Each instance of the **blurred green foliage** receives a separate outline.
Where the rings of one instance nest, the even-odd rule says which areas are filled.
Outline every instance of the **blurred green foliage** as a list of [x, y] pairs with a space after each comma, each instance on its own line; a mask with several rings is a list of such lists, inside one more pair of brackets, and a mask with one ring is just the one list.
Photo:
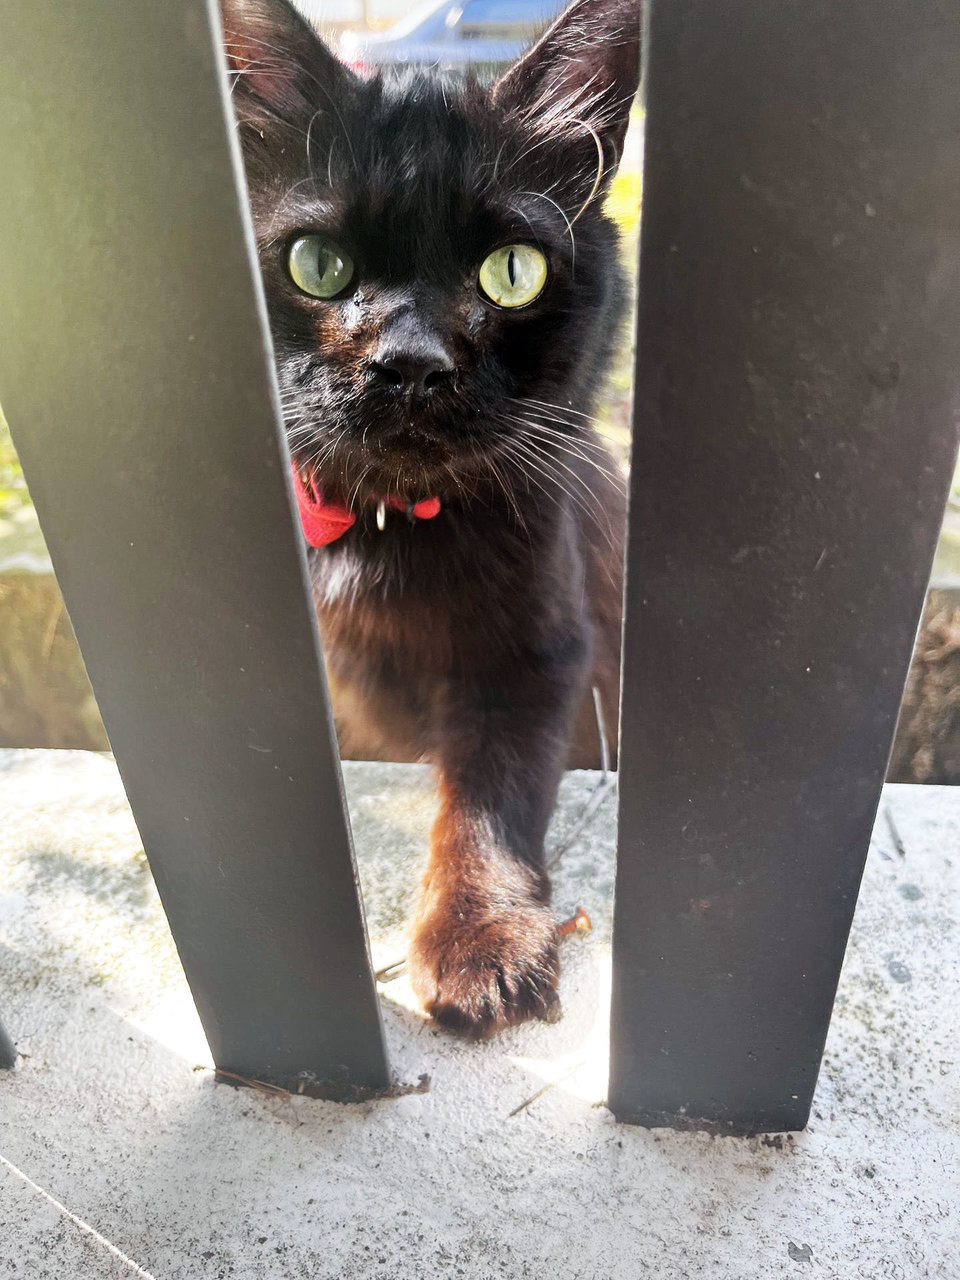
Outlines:
[[3, 413], [0, 407], [0, 518], [7, 516], [30, 502], [29, 495]]

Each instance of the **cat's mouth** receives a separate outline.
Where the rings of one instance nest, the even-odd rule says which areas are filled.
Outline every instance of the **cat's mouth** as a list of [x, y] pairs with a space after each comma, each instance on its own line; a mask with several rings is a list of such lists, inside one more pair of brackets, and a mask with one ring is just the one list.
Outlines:
[[354, 510], [371, 502], [398, 501], [405, 505], [439, 494], [444, 495], [460, 487], [457, 481], [458, 460], [455, 452], [427, 440], [422, 449], [412, 448], [406, 443], [390, 448], [381, 442], [330, 452], [318, 463], [315, 458], [294, 458], [294, 464], [305, 487], [339, 498]]
[[320, 488], [364, 501], [373, 497], [412, 500], [460, 488], [466, 475], [475, 470], [480, 451], [470, 431], [451, 423], [440, 424], [427, 418], [401, 418], [392, 414], [378, 414], [361, 424], [349, 424], [325, 440], [319, 437], [292, 450], [294, 460], [304, 479]]

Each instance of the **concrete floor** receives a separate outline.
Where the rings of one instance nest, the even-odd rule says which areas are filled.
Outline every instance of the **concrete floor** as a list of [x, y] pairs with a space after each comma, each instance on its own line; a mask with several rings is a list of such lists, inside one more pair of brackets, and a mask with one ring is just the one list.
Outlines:
[[[281, 1280], [465, 1278], [731, 1280], [785, 1276], [905, 1280], [960, 1277], [960, 1070], [958, 1064], [960, 865], [960, 790], [888, 786], [884, 800], [903, 841], [899, 854], [881, 809], [810, 1127], [801, 1135], [743, 1140], [618, 1127], [604, 1107], [613, 813], [610, 797], [562, 859], [556, 875], [558, 911], [587, 907], [596, 930], [564, 943], [563, 1022], [519, 1029], [484, 1047], [466, 1046], [434, 1031], [416, 1012], [402, 979], [382, 989], [391, 1053], [401, 1078], [431, 1074], [430, 1093], [353, 1106], [268, 1096], [213, 1083], [206, 1050], [113, 763], [106, 757], [68, 752], [0, 752], [0, 1009], [23, 1054], [17, 1069], [0, 1077], [0, 1271], [1, 1280], [113, 1280], [144, 1273], [158, 1280]], [[403, 955], [403, 928], [431, 807], [428, 778], [414, 767], [350, 766], [346, 768], [377, 964]], [[594, 784], [592, 775], [567, 777], [553, 840], [562, 840]]]

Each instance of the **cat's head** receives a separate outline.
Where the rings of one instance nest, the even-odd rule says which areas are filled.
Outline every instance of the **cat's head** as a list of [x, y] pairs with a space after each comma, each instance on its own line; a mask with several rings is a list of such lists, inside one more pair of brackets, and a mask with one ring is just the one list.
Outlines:
[[620, 315], [622, 288], [615, 229], [601, 208], [618, 161], [639, 76], [639, 0], [576, 0], [531, 49], [489, 87], [417, 73], [362, 79], [346, 68], [284, 0], [222, 0], [225, 38], [290, 445], [295, 460], [325, 491], [349, 498], [449, 496], [489, 482], [508, 486], [518, 469], [528, 476], [581, 431]]

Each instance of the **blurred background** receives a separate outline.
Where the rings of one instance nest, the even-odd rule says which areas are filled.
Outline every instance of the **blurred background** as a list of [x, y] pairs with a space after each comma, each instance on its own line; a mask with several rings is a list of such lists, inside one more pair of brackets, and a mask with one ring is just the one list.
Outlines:
[[[2, 411], [0, 409], [0, 746], [106, 749], [108, 744]], [[493, 75], [516, 56], [565, 5], [557, 0], [439, 0], [300, 0], [298, 7], [318, 25], [341, 59], [362, 72], [395, 64], [439, 67], [449, 74]], [[932, 585], [912, 671], [890, 776], [903, 781], [960, 782], [960, 471], [958, 467], [934, 567]], [[642, 121], [635, 110], [622, 164], [608, 197], [608, 211], [621, 228], [624, 259], [635, 288], [642, 163]], [[624, 471], [628, 467], [633, 336], [629, 323], [620, 334], [616, 356], [598, 409], [600, 430], [607, 437]]]

